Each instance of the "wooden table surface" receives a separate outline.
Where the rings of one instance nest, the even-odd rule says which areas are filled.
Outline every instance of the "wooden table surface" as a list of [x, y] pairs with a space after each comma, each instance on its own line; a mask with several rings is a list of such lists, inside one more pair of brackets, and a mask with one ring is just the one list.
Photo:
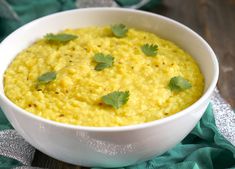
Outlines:
[[[220, 66], [220, 76], [219, 78], [218, 87], [223, 97], [235, 108], [235, 0], [163, 0], [163, 4], [159, 6], [154, 8], [151, 12], [163, 15], [176, 20], [186, 25], [195, 31], [203, 37], [211, 46], [215, 52], [219, 60]], [[48, 168], [53, 169], [78, 169], [83, 167], [71, 165], [54, 159], [45, 155], [37, 150], [33, 163], [33, 166]]]

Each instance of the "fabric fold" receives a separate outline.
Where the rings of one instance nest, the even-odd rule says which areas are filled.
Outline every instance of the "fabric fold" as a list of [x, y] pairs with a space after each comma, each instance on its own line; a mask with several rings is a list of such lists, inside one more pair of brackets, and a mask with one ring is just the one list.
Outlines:
[[235, 114], [231, 106], [223, 99], [219, 93], [218, 89], [215, 89], [215, 91], [211, 99], [211, 102], [213, 106], [214, 113], [216, 125], [217, 126], [220, 133], [235, 146]]
[[34, 154], [35, 150], [32, 146], [23, 139], [16, 131], [12, 129], [7, 129], [9, 130], [4, 130], [0, 132], [0, 155], [7, 157], [12, 158], [16, 160], [21, 162], [24, 165], [30, 165], [33, 159]]
[[[182, 142], [177, 145], [172, 149], [160, 156], [158, 156], [150, 160], [143, 163], [132, 166], [119, 168], [117, 169], [210, 169], [235, 168], [235, 147], [227, 140], [226, 140], [218, 130], [215, 124], [215, 120], [213, 114], [216, 114], [217, 112], [213, 113], [212, 104], [210, 104], [207, 109], [200, 121], [199, 121], [195, 127], [191, 132]], [[218, 95], [214, 95], [213, 97], [218, 97]], [[97, 169], [96, 167], [92, 169]]]

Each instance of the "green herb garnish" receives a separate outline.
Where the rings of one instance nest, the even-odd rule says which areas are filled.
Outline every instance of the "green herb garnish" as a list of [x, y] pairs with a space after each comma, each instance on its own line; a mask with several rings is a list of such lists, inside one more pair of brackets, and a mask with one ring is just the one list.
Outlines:
[[114, 61], [114, 57], [110, 55], [105, 55], [102, 53], [98, 53], [96, 54], [95, 54], [94, 58], [93, 58], [96, 63], [97, 61], [97, 64], [95, 68], [95, 70], [100, 71], [104, 69], [112, 66]]
[[63, 33], [59, 34], [54, 34], [50, 33], [44, 36], [44, 37], [47, 41], [60, 42], [67, 42], [75, 39], [78, 37], [75, 35], [67, 34]]
[[143, 53], [147, 56], [148, 56], [152, 57], [157, 55], [158, 47], [157, 45], [151, 44], [143, 44], [145, 45], [141, 46], [141, 49]]
[[168, 86], [172, 91], [180, 91], [188, 89], [192, 87], [191, 83], [187, 80], [180, 76], [176, 76], [172, 78], [171, 79], [169, 83]]
[[129, 91], [121, 92], [123, 91], [117, 91], [110, 93], [102, 97], [102, 101], [106, 104], [111, 106], [116, 109], [120, 108], [123, 105], [128, 101], [129, 97]]
[[56, 72], [48, 72], [46, 73], [45, 73], [40, 76], [39, 76], [37, 80], [38, 84], [46, 84], [56, 79]]
[[119, 38], [125, 37], [128, 31], [128, 28], [123, 24], [117, 24], [112, 26], [111, 25], [111, 29], [114, 35]]

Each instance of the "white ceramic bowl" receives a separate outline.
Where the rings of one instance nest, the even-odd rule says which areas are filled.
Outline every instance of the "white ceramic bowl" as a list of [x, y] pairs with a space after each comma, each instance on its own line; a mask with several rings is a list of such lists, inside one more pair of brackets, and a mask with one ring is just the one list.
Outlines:
[[[107, 167], [118, 167], [130, 165], [149, 159], [154, 156], [162, 154], [177, 144], [192, 130], [203, 114], [208, 104], [218, 78], [218, 63], [215, 54], [207, 43], [197, 34], [185, 26], [168, 18], [154, 14], [140, 11], [114, 8], [94, 8], [92, 9], [82, 9], [69, 11], [55, 14], [38, 19], [20, 28], [7, 37], [0, 46], [0, 53], [1, 57], [0, 66], [0, 105], [8, 119], [17, 131], [32, 145], [44, 153], [57, 159], [70, 163], [84, 166]], [[44, 119], [28, 112], [15, 105], [4, 95], [3, 84], [3, 74], [9, 64], [17, 54], [37, 39], [43, 37], [46, 33], [57, 32], [66, 28], [73, 28], [84, 27], [94, 25], [110, 25], [117, 23], [122, 23], [130, 27], [152, 32], [166, 39], [173, 41], [193, 56], [198, 63], [205, 78], [205, 90], [203, 96], [195, 103], [186, 109], [174, 115], [160, 120], [138, 125], [119, 127], [102, 127], [98, 128], [94, 127], [86, 127], [63, 124]]]

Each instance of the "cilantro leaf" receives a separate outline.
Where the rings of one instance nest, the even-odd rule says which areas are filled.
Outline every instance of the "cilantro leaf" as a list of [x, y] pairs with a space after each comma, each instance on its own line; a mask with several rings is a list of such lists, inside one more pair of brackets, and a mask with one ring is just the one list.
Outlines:
[[96, 54], [95, 54], [94, 58], [93, 58], [96, 63], [97, 61], [97, 64], [95, 68], [96, 71], [100, 71], [104, 69], [112, 66], [114, 61], [114, 57], [110, 55], [105, 55], [102, 53], [98, 53]]
[[187, 80], [180, 76], [176, 76], [172, 78], [171, 79], [169, 83], [168, 86], [172, 91], [180, 91], [188, 89], [192, 87], [191, 83]]
[[114, 35], [119, 38], [125, 37], [128, 31], [128, 28], [123, 24], [117, 24], [112, 26], [111, 25], [111, 29]]
[[141, 46], [141, 49], [143, 53], [147, 56], [148, 56], [152, 57], [157, 55], [158, 47], [157, 45], [151, 44], [145, 44]]
[[78, 37], [75, 35], [67, 34], [63, 33], [59, 34], [54, 34], [50, 33], [44, 36], [44, 37], [47, 41], [60, 42], [67, 42], [75, 39]]
[[40, 76], [39, 76], [37, 80], [38, 84], [46, 84], [56, 79], [56, 72], [48, 72], [46, 73], [45, 73]]
[[129, 91], [121, 92], [123, 91], [115, 91], [113, 92], [108, 94], [102, 97], [102, 101], [106, 104], [111, 106], [116, 109], [120, 108], [122, 105], [126, 104], [127, 100], [128, 102], [129, 96]]

